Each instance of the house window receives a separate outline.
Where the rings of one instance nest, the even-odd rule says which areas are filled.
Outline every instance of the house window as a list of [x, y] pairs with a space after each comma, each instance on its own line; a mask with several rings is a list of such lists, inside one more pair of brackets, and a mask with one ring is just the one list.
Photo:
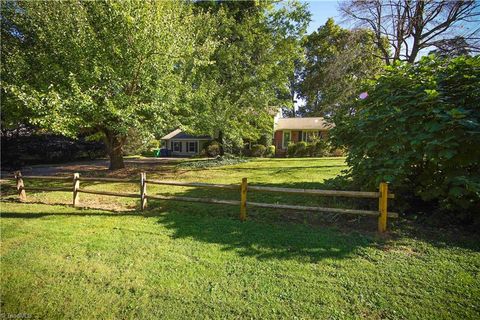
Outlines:
[[175, 152], [181, 152], [181, 142], [179, 141], [173, 141], [172, 144], [172, 150]]
[[284, 131], [283, 134], [283, 143], [282, 145], [284, 149], [287, 148], [289, 143], [290, 143], [291, 139], [291, 132], [289, 131]]
[[197, 151], [197, 141], [189, 141], [187, 144], [187, 152], [192, 153], [196, 153]]
[[317, 131], [302, 131], [302, 141], [310, 142], [315, 139], [318, 139], [319, 137], [319, 132]]

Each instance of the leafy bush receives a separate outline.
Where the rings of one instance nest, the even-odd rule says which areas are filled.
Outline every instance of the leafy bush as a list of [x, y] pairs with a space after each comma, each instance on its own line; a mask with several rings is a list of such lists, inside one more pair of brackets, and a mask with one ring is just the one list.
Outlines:
[[125, 143], [123, 147], [123, 155], [135, 155], [147, 153], [152, 150], [151, 149], [159, 147], [159, 141], [154, 138], [153, 134], [146, 132], [140, 130], [135, 128], [133, 128], [128, 131], [128, 138]]
[[251, 151], [251, 155], [254, 157], [263, 157], [265, 153], [266, 149], [267, 148], [263, 145], [259, 144], [256, 144], [252, 146]]
[[269, 145], [271, 146], [268, 146], [265, 152], [265, 156], [268, 157], [274, 157], [275, 155], [275, 153], [276, 149], [274, 145]]
[[307, 145], [307, 152], [309, 156], [316, 157], [322, 157], [327, 155], [328, 145], [326, 141], [322, 139], [316, 139]]
[[272, 145], [272, 135], [271, 133], [269, 134], [263, 134], [261, 135], [259, 141], [258, 139], [258, 144], [265, 145], [263, 146], [268, 147]]
[[303, 141], [299, 141], [301, 142], [296, 143], [296, 146], [294, 155], [298, 157], [303, 157], [307, 155], [307, 146], [308, 146], [307, 142]]
[[294, 157], [296, 153], [296, 151], [297, 145], [294, 143], [289, 143], [287, 147], [287, 156], [290, 157]]
[[158, 149], [160, 146], [160, 141], [156, 139], [150, 139], [152, 140], [148, 141], [147, 148], [149, 150], [154, 149]]
[[480, 215], [480, 57], [461, 57], [450, 60], [443, 60], [430, 56], [415, 64], [401, 64], [387, 68], [384, 75], [367, 86], [368, 98], [353, 103], [354, 115], [336, 118], [336, 126], [330, 133], [336, 147], [347, 147], [348, 153], [347, 161], [351, 168], [350, 175], [358, 185], [371, 189], [377, 187], [380, 181], [388, 181], [400, 200], [407, 200], [411, 208], [418, 210], [418, 201], [430, 211], [435, 208], [456, 213], [456, 217], [471, 220], [473, 214]]
[[216, 141], [212, 141], [211, 143], [207, 145], [205, 151], [206, 151], [206, 155], [210, 157], [215, 157], [220, 155], [220, 144]]
[[152, 150], [146, 150], [141, 152], [140, 154], [145, 157], [155, 157], [156, 151], [158, 150], [154, 149], [150, 149]]
[[344, 149], [338, 148], [336, 148], [331, 151], [330, 155], [334, 157], [341, 157], [345, 156], [346, 153]]
[[315, 157], [319, 157], [328, 155], [327, 149], [328, 151], [328, 145], [326, 141], [321, 139], [317, 139], [309, 143], [302, 141], [294, 144], [294, 143], [289, 144], [287, 150], [287, 155], [290, 157], [309, 157], [307, 156]]

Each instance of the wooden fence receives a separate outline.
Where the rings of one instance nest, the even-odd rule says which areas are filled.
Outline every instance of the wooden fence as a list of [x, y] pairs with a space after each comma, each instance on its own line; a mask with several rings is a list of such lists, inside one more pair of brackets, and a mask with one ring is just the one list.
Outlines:
[[[388, 199], [394, 199], [394, 194], [388, 193], [388, 183], [380, 183], [379, 192], [349, 191], [306, 189], [284, 188], [248, 185], [247, 178], [243, 178], [239, 185], [216, 184], [189, 182], [182, 182], [147, 179], [146, 173], [140, 173], [140, 180], [112, 178], [80, 177], [80, 173], [74, 173], [72, 177], [42, 176], [22, 176], [20, 172], [15, 172], [16, 186], [20, 201], [26, 201], [26, 196], [24, 179], [34, 179], [60, 181], [73, 181], [73, 188], [61, 187], [28, 187], [28, 190], [51, 191], [64, 191], [73, 193], [73, 206], [77, 207], [79, 203], [79, 194], [83, 193], [134, 198], [139, 198], [142, 211], [146, 209], [148, 199], [167, 200], [232, 205], [240, 205], [240, 218], [243, 222], [247, 217], [247, 207], [269, 208], [347, 214], [370, 216], [378, 217], [378, 232], [385, 232], [387, 228], [387, 218], [397, 218], [399, 214], [387, 211], [387, 205]], [[266, 192], [309, 195], [331, 197], [365, 198], [378, 199], [378, 211], [321, 207], [251, 202], [247, 200], [247, 192]], [[149, 195], [147, 191], [147, 184], [181, 186], [214, 189], [227, 189], [240, 191], [240, 201], [234, 200], [223, 200], [208, 198], [200, 198], [179, 196]], [[139, 183], [140, 193], [127, 193], [91, 190], [81, 188], [80, 181]]]

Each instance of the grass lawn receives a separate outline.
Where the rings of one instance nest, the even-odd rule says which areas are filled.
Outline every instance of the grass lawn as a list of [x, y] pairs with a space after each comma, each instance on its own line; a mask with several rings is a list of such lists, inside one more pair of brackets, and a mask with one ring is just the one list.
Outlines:
[[[3, 192], [1, 206], [1, 315], [28, 314], [35, 318], [109, 319], [254, 318], [345, 319], [358, 318], [381, 319], [480, 319], [480, 242], [477, 236], [460, 234], [454, 230], [430, 230], [405, 221], [389, 223], [390, 233], [385, 236], [376, 235], [376, 219], [268, 210], [249, 210], [249, 220], [243, 223], [238, 220], [239, 208], [232, 206], [155, 201], [149, 201], [149, 210], [144, 213], [138, 211], [139, 200], [81, 194], [82, 210], [70, 207], [71, 193], [28, 191], [28, 187], [40, 182], [25, 181], [29, 203], [17, 203], [13, 195]], [[320, 187], [324, 179], [335, 177], [345, 166], [342, 158], [318, 159], [260, 159], [232, 166], [190, 170], [171, 164], [156, 166], [132, 166], [114, 175], [135, 177], [145, 169], [149, 178], [238, 184], [246, 176], [250, 184], [315, 188]], [[358, 203], [332, 199], [253, 193], [248, 196], [252, 201], [368, 208], [377, 206], [363, 201]], [[206, 196], [224, 199], [239, 199], [239, 193], [179, 187], [148, 185], [149, 192], [193, 196]], [[131, 184], [82, 182], [82, 188], [138, 192], [138, 185]], [[106, 170], [80, 173], [83, 175], [112, 176]]]

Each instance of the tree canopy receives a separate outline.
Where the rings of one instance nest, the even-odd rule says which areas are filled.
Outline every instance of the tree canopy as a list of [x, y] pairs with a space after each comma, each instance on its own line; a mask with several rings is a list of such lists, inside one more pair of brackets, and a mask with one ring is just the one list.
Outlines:
[[258, 140], [262, 134], [272, 131], [273, 118], [279, 107], [286, 106], [293, 107], [288, 83], [294, 71], [294, 61], [302, 56], [301, 39], [306, 30], [309, 15], [304, 6], [294, 1], [280, 8], [269, 2], [247, 1], [241, 2], [219, 1], [221, 2], [200, 3], [201, 7], [215, 15], [218, 24], [214, 32], [214, 37], [221, 39], [221, 45], [217, 46], [211, 58], [214, 63], [203, 66], [194, 82], [194, 89], [197, 93], [193, 103], [200, 116], [193, 114], [183, 123], [190, 123], [193, 129], [218, 136], [224, 146], [231, 150], [235, 147], [240, 147], [242, 139]]
[[203, 38], [195, 30], [201, 26], [205, 30], [210, 20], [207, 13], [202, 15], [194, 14], [189, 6], [179, 3], [156, 1], [126, 1], [56, 2], [44, 1], [38, 2], [2, 2], [2, 20], [9, 22], [2, 26], [2, 39], [8, 43], [2, 54], [2, 90], [5, 90], [8, 107], [2, 110], [2, 120], [8, 124], [16, 122], [15, 115], [27, 115], [29, 122], [52, 131], [72, 136], [86, 130], [104, 134], [109, 151], [112, 169], [124, 167], [121, 150], [129, 129], [134, 128], [144, 131], [153, 130], [169, 121], [174, 110], [189, 107], [179, 103], [186, 73], [194, 73], [198, 67], [209, 62], [209, 56], [215, 45], [215, 41]]
[[130, 132], [156, 132], [179, 126], [184, 130], [229, 136], [231, 141], [242, 137], [257, 138], [271, 123], [275, 107], [289, 102], [288, 81], [293, 69], [293, 61], [301, 52], [298, 40], [305, 30], [309, 16], [304, 6], [296, 2], [280, 7], [269, 1], [187, 3], [183, 2], [106, 0], [88, 2], [2, 1], [2, 41], [5, 45], [2, 54], [2, 94], [6, 102], [2, 106], [2, 124], [9, 127], [24, 122], [72, 137], [81, 132], [102, 133], [109, 151], [112, 169], [123, 167], [122, 148]]
[[305, 63], [300, 65], [298, 84], [299, 97], [305, 101], [305, 105], [301, 107], [299, 111], [301, 115], [318, 116], [332, 115], [344, 107], [352, 97], [357, 95], [361, 82], [367, 79], [372, 78], [382, 70], [383, 63], [379, 56], [380, 52], [375, 45], [372, 33], [364, 29], [348, 30], [340, 27], [331, 18], [316, 31], [306, 37], [304, 42], [305, 52]]

